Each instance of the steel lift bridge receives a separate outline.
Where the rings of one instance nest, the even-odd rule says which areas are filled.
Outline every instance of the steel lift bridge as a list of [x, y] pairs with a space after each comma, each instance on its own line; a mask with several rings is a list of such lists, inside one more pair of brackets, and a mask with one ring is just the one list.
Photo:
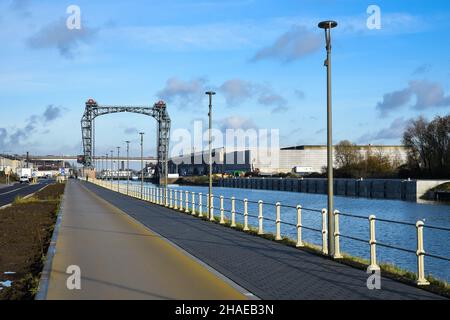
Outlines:
[[168, 155], [171, 120], [167, 111], [166, 104], [162, 101], [155, 103], [153, 107], [145, 106], [118, 106], [98, 105], [94, 99], [89, 99], [86, 103], [85, 111], [81, 120], [82, 135], [84, 155], [83, 163], [85, 168], [90, 169], [94, 169], [93, 160], [93, 142], [95, 138], [95, 128], [94, 124], [97, 117], [109, 114], [116, 113], [127, 112], [141, 114], [155, 118], [157, 122], [157, 160], [156, 175], [157, 181], [164, 183], [167, 182], [168, 166]]

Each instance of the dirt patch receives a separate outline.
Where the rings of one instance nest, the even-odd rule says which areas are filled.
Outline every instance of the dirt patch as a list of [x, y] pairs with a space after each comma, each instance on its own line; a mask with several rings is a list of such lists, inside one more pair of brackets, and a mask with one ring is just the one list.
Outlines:
[[59, 200], [48, 200], [51, 199], [59, 199], [64, 191], [64, 185], [50, 185], [35, 195], [36, 200], [28, 201], [24, 203], [16, 203], [12, 206], [0, 211], [0, 282], [3, 282], [3, 286], [0, 286], [0, 300], [25, 300], [34, 298], [43, 264], [52, 235], [57, 216], [59, 204]]
[[48, 186], [44, 189], [38, 192], [34, 195], [34, 198], [36, 198], [40, 200], [59, 200], [61, 196], [62, 196], [64, 192], [65, 184], [53, 184]]

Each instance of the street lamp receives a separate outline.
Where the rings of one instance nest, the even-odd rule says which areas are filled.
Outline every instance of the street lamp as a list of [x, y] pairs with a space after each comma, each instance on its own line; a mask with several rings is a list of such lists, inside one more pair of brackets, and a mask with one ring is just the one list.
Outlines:
[[209, 92], [204, 93], [209, 96], [209, 114], [208, 112], [209, 120], [209, 133], [208, 131], [209, 137], [209, 186], [208, 207], [208, 217], [213, 220], [213, 216], [211, 215], [212, 207], [211, 209], [212, 191], [212, 139], [212, 98], [216, 93], [212, 91], [207, 91]]
[[122, 147], [118, 146], [117, 149], [117, 182], [118, 192], [120, 192], [120, 148]]
[[325, 61], [325, 65], [327, 69], [327, 163], [328, 185], [328, 249], [329, 255], [335, 258], [341, 258], [335, 255], [334, 233], [335, 229], [334, 222], [334, 206], [333, 199], [334, 195], [333, 184], [334, 184], [333, 177], [333, 152], [332, 129], [332, 105], [331, 82], [331, 29], [337, 27], [337, 22], [333, 21], [323, 21], [318, 24], [318, 28], [324, 29], [325, 34], [327, 57]]
[[141, 140], [140, 144], [141, 148], [141, 198], [143, 194], [144, 180], [144, 172], [143, 155], [144, 137], [145, 132], [140, 132]]
[[130, 141], [125, 141], [125, 142], [127, 145], [127, 196], [129, 193], [129, 180], [130, 176], [129, 172], [130, 174], [129, 161], [129, 151]]

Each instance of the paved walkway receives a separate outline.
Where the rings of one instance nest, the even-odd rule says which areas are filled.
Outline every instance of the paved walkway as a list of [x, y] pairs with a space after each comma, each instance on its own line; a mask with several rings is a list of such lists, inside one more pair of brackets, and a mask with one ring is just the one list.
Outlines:
[[364, 271], [352, 268], [310, 253], [215, 224], [169, 209], [138, 200], [88, 183], [83, 183], [87, 188], [109, 202], [149, 228], [173, 242], [191, 254], [262, 299], [442, 299], [441, 297], [411, 286], [382, 277], [381, 290], [368, 290], [366, 284], [368, 275]]
[[[63, 207], [63, 214], [47, 289], [46, 299], [155, 299], [246, 299], [245, 292], [236, 287], [228, 280], [223, 278], [158, 235], [150, 231], [115, 207], [98, 197], [79, 182], [70, 181], [67, 186]], [[81, 290], [68, 290], [66, 284], [69, 276], [66, 272], [67, 266], [76, 265], [81, 268]]]

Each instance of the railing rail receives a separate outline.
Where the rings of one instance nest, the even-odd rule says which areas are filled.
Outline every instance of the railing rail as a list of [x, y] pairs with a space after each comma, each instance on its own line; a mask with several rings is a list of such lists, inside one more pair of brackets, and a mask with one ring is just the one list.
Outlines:
[[[306, 208], [300, 205], [295, 206], [286, 204], [265, 202], [261, 200], [237, 199], [233, 196], [229, 197], [219, 195], [198, 193], [178, 188], [163, 188], [156, 186], [144, 187], [141, 195], [141, 189], [136, 186], [117, 186], [108, 181], [89, 180], [93, 183], [114, 191], [152, 203], [197, 216], [202, 218], [205, 212], [209, 221], [216, 221], [213, 209], [217, 209], [220, 214], [220, 224], [225, 224], [226, 220], [230, 221], [230, 226], [236, 228], [236, 215], [243, 217], [243, 230], [248, 231], [253, 226], [260, 236], [265, 234], [265, 222], [273, 223], [275, 231], [275, 241], [283, 240], [281, 229], [281, 225], [296, 228], [297, 239], [296, 247], [304, 247], [303, 229], [322, 234], [322, 254], [328, 254], [327, 231], [327, 209], [320, 209]], [[417, 256], [417, 285], [429, 285], [425, 277], [425, 257], [450, 262], [450, 258], [433, 253], [425, 252], [424, 248], [423, 233], [424, 228], [446, 232], [450, 232], [450, 228], [428, 225], [420, 220], [415, 223], [375, 217], [374, 214], [368, 217], [345, 212], [340, 212], [336, 210], [333, 214], [336, 230], [334, 235], [335, 241], [335, 254], [333, 258], [337, 259], [342, 258], [340, 251], [340, 238], [368, 244], [370, 248], [370, 261], [369, 270], [380, 270], [377, 261], [376, 246], [397, 250]], [[377, 242], [375, 234], [375, 226], [377, 222], [402, 225], [416, 228], [416, 249], [411, 249], [382, 242]], [[340, 216], [355, 219], [369, 221], [369, 238], [365, 239], [348, 234], [341, 233], [339, 229]], [[302, 214], [305, 210], [311, 214], [318, 213], [317, 220], [321, 222], [321, 229], [305, 224]], [[296, 223], [284, 220], [283, 209], [296, 209]], [[264, 208], [273, 212], [275, 219], [264, 214]], [[236, 202], [241, 205], [243, 211], [236, 210]], [[249, 210], [249, 204], [256, 205], [256, 209]], [[249, 218], [252, 218], [256, 225], [252, 225]], [[219, 205], [215, 204], [215, 199], [219, 200]], [[202, 211], [205, 203], [206, 210]]]

